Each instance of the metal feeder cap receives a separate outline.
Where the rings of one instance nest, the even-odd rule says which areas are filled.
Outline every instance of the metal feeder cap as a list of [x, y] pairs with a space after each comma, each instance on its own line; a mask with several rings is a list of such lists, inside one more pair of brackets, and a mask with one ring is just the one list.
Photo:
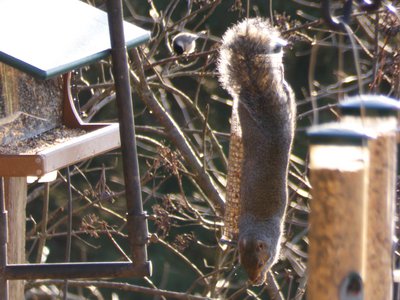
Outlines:
[[400, 108], [400, 102], [392, 98], [386, 96], [380, 95], [360, 95], [356, 96], [350, 97], [343, 101], [339, 103], [338, 107], [339, 107], [342, 115], [361, 116], [361, 109], [364, 108], [367, 116], [377, 117], [390, 116], [396, 116]]
[[364, 145], [367, 140], [374, 138], [374, 135], [363, 129], [355, 129], [346, 127], [340, 123], [330, 123], [311, 127], [307, 130], [307, 134], [311, 145], [349, 145], [360, 146]]

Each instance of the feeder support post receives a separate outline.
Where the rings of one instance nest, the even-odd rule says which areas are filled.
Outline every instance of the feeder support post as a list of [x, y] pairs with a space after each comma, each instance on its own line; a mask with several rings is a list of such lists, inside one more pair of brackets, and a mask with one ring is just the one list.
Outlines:
[[7, 227], [8, 229], [7, 222], [7, 213], [5, 203], [4, 181], [4, 177], [0, 177], [0, 299], [4, 299], [4, 300], [8, 299], [8, 282], [6, 278], [5, 269], [7, 262], [7, 240], [8, 232]]
[[148, 239], [148, 235], [147, 220], [143, 210], [140, 181], [140, 177], [137, 154], [132, 99], [125, 42], [123, 25], [122, 0], [107, 0], [108, 17], [111, 45], [111, 51], [115, 84], [116, 98], [120, 128], [121, 146], [127, 207], [128, 231], [133, 260], [135, 264], [147, 264], [147, 250], [146, 246]]

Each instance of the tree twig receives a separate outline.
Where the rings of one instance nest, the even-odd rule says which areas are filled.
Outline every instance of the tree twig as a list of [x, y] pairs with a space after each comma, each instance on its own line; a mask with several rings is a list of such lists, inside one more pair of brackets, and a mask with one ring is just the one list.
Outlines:
[[134, 87], [139, 94], [146, 105], [154, 114], [165, 128], [168, 135], [171, 140], [179, 150], [194, 173], [198, 184], [213, 203], [221, 215], [223, 214], [225, 205], [223, 197], [221, 193], [207, 172], [204, 171], [201, 162], [187, 140], [179, 127], [170, 115], [166, 112], [150, 89], [146, 81], [142, 64], [142, 61], [137, 50], [135, 48], [132, 52], [133, 54], [134, 62], [138, 75], [131, 71], [131, 77], [134, 82]]

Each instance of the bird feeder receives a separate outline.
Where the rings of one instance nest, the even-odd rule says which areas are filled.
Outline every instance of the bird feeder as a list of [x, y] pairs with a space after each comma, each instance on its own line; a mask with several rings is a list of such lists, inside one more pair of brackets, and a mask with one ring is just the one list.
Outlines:
[[398, 120], [399, 102], [384, 96], [370, 95], [362, 95], [349, 98], [338, 104], [342, 115], [341, 122], [349, 126], [365, 128], [376, 135], [376, 139], [371, 140], [368, 145], [370, 154], [368, 194], [369, 196], [367, 214], [368, 223], [367, 234], [365, 288], [365, 299], [392, 299], [393, 289], [393, 244], [392, 239], [394, 232], [395, 209], [396, 193], [397, 140], [396, 136]]
[[[0, 299], [7, 299], [7, 280], [24, 279], [66, 278], [143, 277], [151, 274], [151, 264], [147, 259], [146, 247], [148, 236], [146, 216], [142, 210], [141, 191], [138, 176], [132, 105], [126, 54], [126, 49], [137, 46], [147, 41], [150, 36], [149, 32], [129, 23], [122, 21], [122, 1], [107, 0], [107, 13], [78, 0], [0, 0], [0, 61], [5, 64], [0, 64], [0, 142], [1, 148], [0, 159]], [[21, 199], [5, 199], [4, 178], [24, 178], [31, 176], [40, 176], [116, 148], [121, 146], [122, 150], [126, 190], [128, 231], [133, 261], [119, 262], [26, 264], [7, 262], [7, 246], [12, 247], [7, 230], [7, 223], [10, 228], [10, 211], [6, 212], [4, 202], [17, 202]], [[82, 122], [75, 108], [71, 90], [71, 79], [70, 72], [74, 69], [97, 61], [111, 54], [112, 58], [119, 120], [116, 124], [95, 123], [91, 124]], [[75, 136], [56, 144], [52, 143], [43, 148], [17, 149], [10, 152], [3, 150], [12, 142], [21, 142], [38, 139], [58, 127], [80, 131]], [[20, 186], [15, 189], [26, 191], [26, 187]], [[17, 232], [23, 240], [25, 236], [23, 232]], [[16, 216], [24, 211], [12, 212]], [[10, 249], [14, 251], [24, 251], [24, 249]], [[25, 217], [20, 222], [25, 225]]]
[[[69, 138], [66, 143], [51, 144], [45, 148], [25, 147], [18, 148], [7, 151], [6, 147], [2, 147], [0, 155], [0, 176], [22, 177], [27, 176], [42, 176], [47, 173], [116, 148], [120, 147], [118, 124], [92, 124], [82, 122], [76, 110], [71, 92], [71, 70], [96, 61], [110, 55], [110, 42], [106, 13], [79, 1], [53, 0], [26, 1], [22, 0], [1, 0], [0, 5], [0, 61], [17, 68], [23, 72], [4, 66], [1, 81], [0, 106], [3, 110], [0, 114], [0, 140], [2, 145], [34, 138], [45, 132], [49, 133], [57, 127], [65, 131], [80, 132], [76, 138]], [[124, 23], [126, 47], [138, 46], [149, 38], [148, 32], [132, 24]], [[50, 79], [63, 74], [62, 78]], [[51, 80], [40, 81], [35, 78]]]
[[352, 292], [345, 286], [355, 274], [362, 279], [357, 294], [364, 293], [362, 284], [365, 272], [366, 228], [367, 191], [369, 159], [368, 139], [371, 137], [362, 131], [352, 130], [338, 124], [329, 124], [311, 128], [308, 132], [310, 140], [310, 177], [312, 188], [312, 195], [311, 210], [309, 219], [310, 227], [309, 237], [308, 264], [309, 277], [307, 299], [314, 300], [333, 300], [345, 299], [341, 295]]

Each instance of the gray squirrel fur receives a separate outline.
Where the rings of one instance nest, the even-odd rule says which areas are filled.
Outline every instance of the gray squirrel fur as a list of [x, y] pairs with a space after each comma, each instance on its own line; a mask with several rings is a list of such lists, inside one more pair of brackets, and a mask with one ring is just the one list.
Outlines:
[[233, 26], [224, 33], [220, 54], [218, 67], [222, 86], [232, 95], [240, 124], [243, 147], [243, 157], [241, 167], [239, 229], [238, 241], [240, 262], [254, 285], [259, 285], [266, 281], [267, 272], [278, 259], [288, 195], [287, 184], [289, 159], [294, 133], [296, 109], [293, 92], [284, 79], [284, 72], [282, 60], [283, 56], [282, 47], [285, 43], [278, 32], [267, 20], [261, 18], [246, 19]]

